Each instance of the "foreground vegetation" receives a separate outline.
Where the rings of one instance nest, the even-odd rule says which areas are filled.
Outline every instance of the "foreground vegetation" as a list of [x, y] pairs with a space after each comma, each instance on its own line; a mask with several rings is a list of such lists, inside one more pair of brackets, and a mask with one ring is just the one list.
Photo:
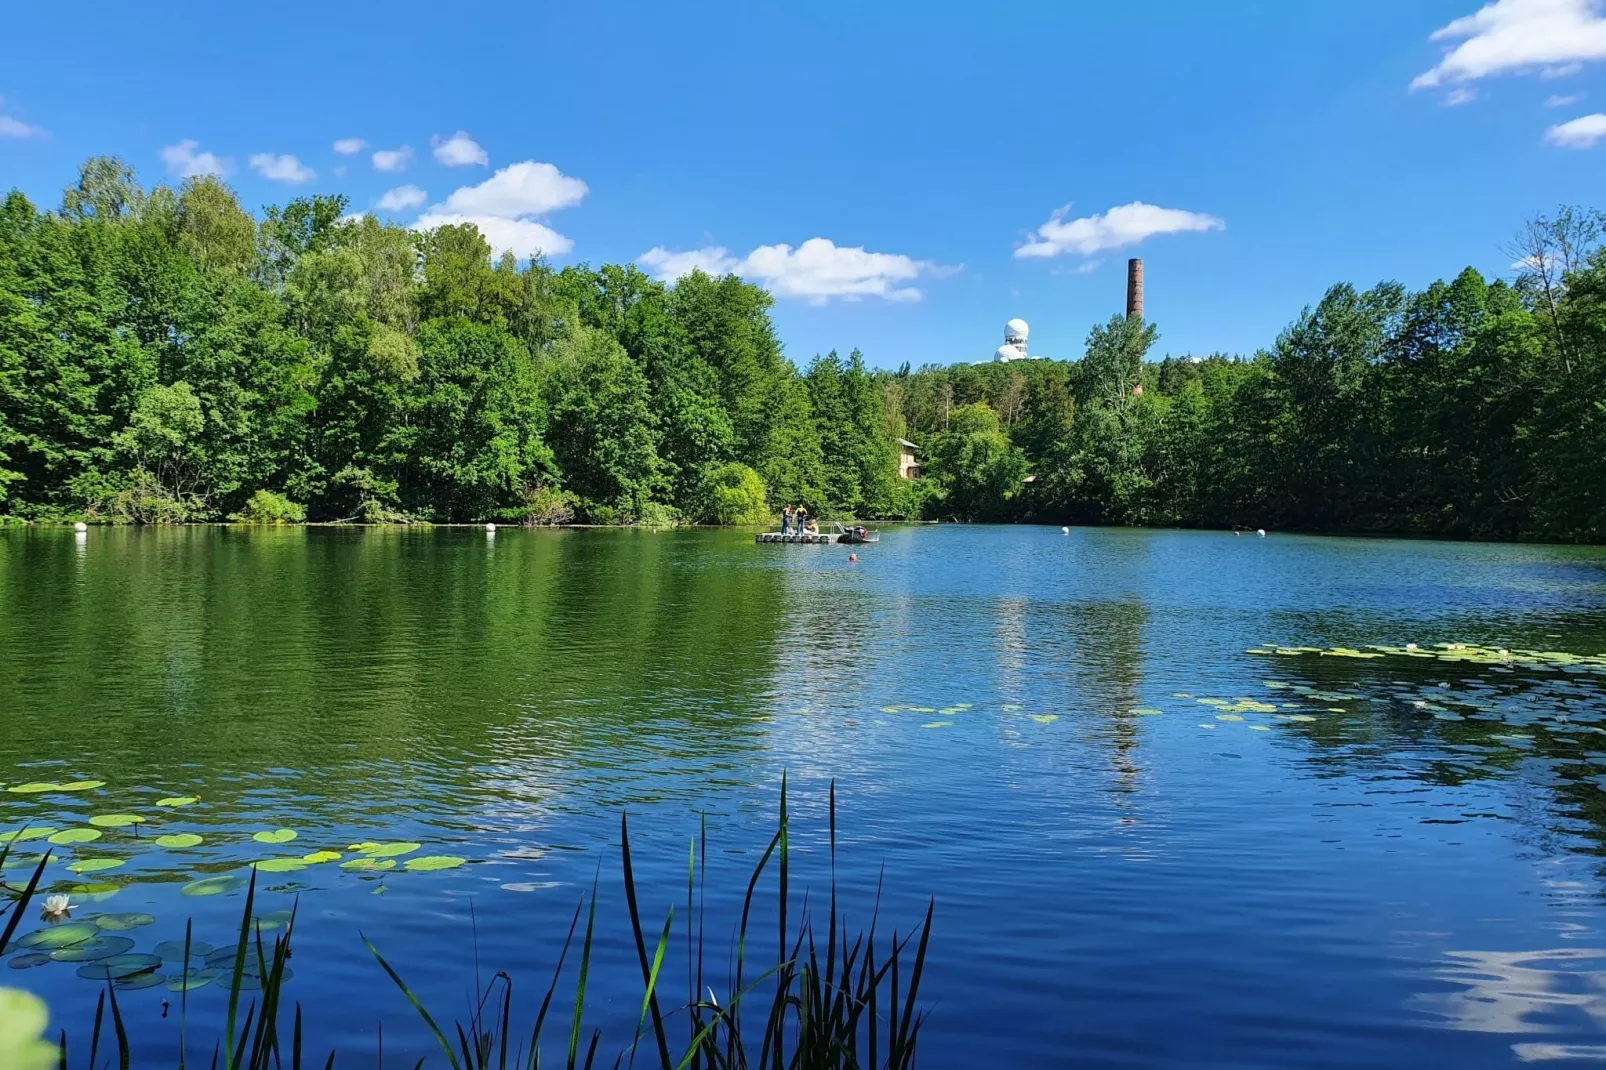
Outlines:
[[[834, 782], [830, 791], [829, 832], [831, 879], [822, 948], [809, 912], [791, 916], [789, 821], [783, 777], [778, 827], [750, 876], [730, 958], [732, 973], [718, 982], [705, 968], [705, 908], [700, 900], [706, 866], [706, 832], [692, 845], [687, 870], [685, 909], [678, 932], [673, 908], [656, 935], [643, 928], [626, 817], [621, 819], [622, 878], [643, 989], [638, 1020], [628, 1043], [613, 1038], [613, 1066], [656, 1065], [665, 1070], [740, 1070], [786, 1066], [790, 1070], [909, 1070], [925, 1014], [917, 1006], [935, 906], [911, 933], [878, 934], [874, 917], [868, 931], [852, 935], [839, 908], [835, 881], [836, 803]], [[583, 1027], [596, 925], [597, 887], [575, 908], [557, 964], [531, 1024], [521, 1023], [514, 1010], [514, 981], [501, 971], [475, 995], [471, 1017], [444, 1029], [411, 991], [402, 974], [363, 936], [362, 941], [442, 1050], [439, 1064], [458, 1070], [596, 1066], [605, 1041], [600, 1030]], [[214, 1024], [210, 1066], [227, 1070], [278, 1070], [336, 1066], [338, 1052], [314, 1058], [303, 1034], [301, 1004], [289, 1005], [286, 985], [296, 913], [268, 944], [254, 910], [256, 874], [252, 871], [234, 949], [223, 970], [229, 993], [225, 1021]], [[119, 1007], [117, 991], [142, 988], [159, 965], [145, 955], [104, 958], [105, 986], [93, 1022], [46, 1039], [43, 1005], [26, 993], [0, 988], [0, 1064], [11, 1070], [51, 1070], [69, 1065], [69, 1054], [87, 1046], [92, 1068], [102, 1050], [115, 1052], [118, 1066], [131, 1066], [135, 1051]], [[776, 961], [760, 972], [748, 964], [750, 924], [759, 883], [772, 868], [777, 875]], [[23, 888], [0, 887], [10, 901], [0, 908], [0, 956], [5, 953], [25, 912], [38, 905], [41, 882], [51, 859], [46, 852]], [[179, 994], [179, 1046], [173, 1065], [183, 1070], [196, 1043], [188, 1018], [193, 938], [187, 926], [182, 956], [167, 985]], [[578, 959], [572, 983], [572, 1013], [556, 1044], [542, 1038], [572, 952]], [[669, 975], [662, 972], [673, 942], [687, 949], [685, 1001], [665, 1010]], [[66, 944], [57, 954], [70, 962], [94, 961]], [[157, 1055], [141, 1049], [138, 1065], [149, 1066]], [[247, 981], [261, 996], [242, 1001]], [[465, 962], [478, 963], [479, 951], [466, 949]], [[0, 864], [12, 848], [0, 843]]]
[[[12, 191], [0, 207], [0, 519], [172, 522], [210, 519], [764, 523], [789, 502], [821, 516], [1300, 528], [1501, 538], [1606, 539], [1606, 483], [1587, 474], [1606, 449], [1606, 267], [1596, 214], [1570, 210], [1529, 224], [1517, 246], [1515, 283], [1489, 282], [1470, 269], [1415, 294], [1392, 282], [1364, 291], [1337, 285], [1255, 356], [1151, 359], [1156, 326], [1116, 317], [1092, 330], [1080, 360], [870, 371], [859, 354], [817, 356], [802, 372], [784, 355], [769, 316], [770, 295], [739, 279], [694, 273], [667, 287], [630, 266], [566, 267], [498, 260], [471, 224], [420, 232], [348, 215], [343, 197], [307, 197], [254, 217], [213, 177], [145, 190], [118, 160], [91, 159], [53, 212]], [[898, 437], [917, 443], [924, 479], [898, 478]]]

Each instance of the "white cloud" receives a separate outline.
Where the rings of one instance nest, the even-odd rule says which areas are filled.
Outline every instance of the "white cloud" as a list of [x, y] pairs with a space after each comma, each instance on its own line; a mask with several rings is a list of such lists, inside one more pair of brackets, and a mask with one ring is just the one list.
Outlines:
[[421, 207], [427, 201], [427, 193], [416, 185], [407, 184], [390, 190], [383, 194], [377, 202], [377, 207], [388, 212], [402, 212]]
[[1476, 89], [1464, 86], [1453, 89], [1446, 97], [1443, 102], [1446, 107], [1456, 107], [1470, 103], [1478, 99], [1479, 94]]
[[48, 136], [43, 129], [26, 123], [11, 116], [0, 115], [0, 138], [19, 139], [42, 138]]
[[376, 170], [387, 173], [398, 173], [405, 170], [413, 158], [413, 150], [408, 146], [403, 146], [397, 149], [375, 151], [372, 155], [372, 163]]
[[1201, 232], [1224, 229], [1225, 225], [1221, 219], [1209, 215], [1177, 209], [1163, 208], [1136, 201], [1099, 214], [1067, 220], [1070, 205], [1055, 211], [1047, 222], [1037, 228], [1035, 238], [1017, 247], [1014, 254], [1018, 258], [1048, 258], [1067, 253], [1090, 257], [1099, 252], [1137, 244], [1152, 236], [1185, 232]]
[[209, 175], [224, 176], [232, 170], [232, 160], [207, 152], [198, 152], [198, 142], [192, 139], [186, 139], [161, 149], [160, 156], [171, 174], [184, 179]]
[[1583, 99], [1583, 94], [1573, 94], [1571, 95], [1551, 95], [1545, 102], [1545, 107], [1550, 108], [1564, 107], [1574, 104]]
[[764, 285], [779, 296], [804, 298], [817, 305], [837, 297], [852, 300], [873, 296], [891, 301], [919, 301], [922, 291], [908, 284], [923, 276], [937, 277], [957, 271], [900, 254], [868, 252], [863, 247], [838, 247], [830, 239], [815, 237], [794, 248], [785, 244], [760, 246], [740, 260], [731, 256], [725, 248], [712, 246], [688, 251], [672, 251], [657, 246], [636, 259], [656, 277], [667, 282], [698, 268], [712, 274], [737, 274]]
[[361, 212], [349, 212], [339, 217], [336, 223], [343, 224], [355, 224], [359, 223], [371, 213]]
[[477, 165], [488, 166], [488, 153], [464, 131], [459, 130], [450, 138], [443, 140], [437, 136], [431, 138], [434, 158], [439, 162], [450, 167]]
[[431, 206], [413, 225], [414, 229], [430, 229], [441, 225], [471, 223], [477, 226], [498, 255], [509, 251], [521, 258], [537, 255], [561, 256], [573, 249], [573, 242], [534, 217], [579, 204], [589, 191], [583, 180], [562, 174], [553, 164], [535, 161], [521, 161], [496, 171], [492, 177], [476, 185], [459, 187], [441, 203]]
[[1606, 19], [1600, 15], [1601, 0], [1494, 0], [1470, 15], [1454, 20], [1431, 35], [1433, 41], [1458, 41], [1433, 68], [1412, 80], [1411, 89], [1421, 89], [1508, 73], [1535, 71], [1551, 77], [1575, 73], [1582, 62], [1606, 59]]
[[251, 167], [269, 180], [293, 183], [301, 183], [309, 181], [316, 177], [314, 172], [300, 162], [296, 156], [289, 154], [257, 153], [250, 156], [248, 161]]
[[334, 141], [332, 147], [334, 152], [343, 156], [351, 156], [359, 153], [366, 148], [368, 143], [362, 138], [345, 138]]
[[721, 276], [735, 272], [740, 263], [738, 259], [730, 256], [726, 248], [711, 246], [687, 251], [673, 251], [660, 247], [655, 247], [637, 257], [637, 262], [648, 269], [660, 281], [672, 281], [697, 270], [713, 276]]
[[470, 215], [486, 215], [509, 218], [541, 214], [579, 204], [589, 190], [583, 180], [563, 175], [552, 163], [522, 161], [496, 171], [492, 177], [477, 185], [461, 187], [449, 196], [440, 211]]
[[1596, 113], [1550, 127], [1545, 134], [1545, 140], [1551, 144], [1564, 148], [1585, 149], [1593, 147], [1597, 142], [1606, 137], [1606, 114]]
[[521, 259], [538, 255], [553, 256], [564, 255], [573, 248], [573, 242], [540, 222], [491, 216], [438, 212], [433, 209], [413, 223], [413, 230], [427, 230], [442, 226], [468, 223], [475, 225], [491, 246], [495, 256], [509, 251]]

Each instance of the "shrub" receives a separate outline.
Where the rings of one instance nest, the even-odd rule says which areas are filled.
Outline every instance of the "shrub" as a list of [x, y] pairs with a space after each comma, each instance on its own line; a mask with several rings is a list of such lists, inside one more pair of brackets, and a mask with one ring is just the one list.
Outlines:
[[84, 514], [86, 520], [108, 522], [116, 524], [176, 524], [204, 518], [204, 501], [194, 496], [177, 496], [165, 489], [151, 472], [139, 466], [123, 481], [103, 483], [94, 490], [85, 507]]
[[283, 495], [263, 489], [255, 492], [238, 513], [233, 514], [231, 519], [244, 522], [266, 524], [297, 524], [305, 522], [306, 510], [304, 506], [289, 499]]
[[643, 504], [637, 514], [635, 521], [638, 526], [657, 528], [675, 527], [680, 519], [679, 513], [671, 507], [661, 503], [649, 501]]
[[746, 465], [733, 462], [710, 469], [701, 485], [699, 519], [706, 523], [747, 526], [768, 524], [774, 517], [768, 505], [765, 485], [758, 473]]
[[526, 488], [523, 495], [524, 503], [520, 521], [527, 526], [543, 526], [564, 524], [572, 520], [575, 513], [574, 496], [565, 491], [538, 483]]

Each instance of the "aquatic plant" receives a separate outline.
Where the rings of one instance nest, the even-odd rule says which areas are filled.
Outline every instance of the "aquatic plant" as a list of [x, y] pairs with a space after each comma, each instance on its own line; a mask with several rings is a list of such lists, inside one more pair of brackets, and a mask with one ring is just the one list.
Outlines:
[[[706, 888], [707, 844], [706, 826], [688, 850], [684, 929], [687, 992], [678, 1006], [666, 1012], [664, 963], [675, 930], [676, 910], [671, 908], [656, 938], [645, 928], [637, 890], [627, 815], [621, 817], [621, 872], [644, 991], [635, 1028], [613, 1061], [615, 1069], [640, 1059], [663, 1070], [742, 1070], [782, 1066], [826, 1070], [908, 1070], [925, 1016], [917, 1003], [933, 921], [934, 902], [912, 931], [885, 935], [879, 926], [879, 890], [868, 930], [852, 933], [837, 904], [835, 784], [829, 792], [829, 897], [822, 948], [806, 896], [801, 914], [791, 914], [790, 819], [783, 777], [777, 828], [749, 877], [732, 954], [733, 971], [720, 994], [705, 971], [707, 943], [700, 889]], [[164, 941], [148, 953], [135, 953], [133, 938], [118, 935], [155, 921], [147, 914], [104, 914], [38, 929], [15, 944], [39, 961], [79, 963], [78, 974], [106, 985], [88, 1029], [89, 1065], [100, 1066], [103, 1044], [125, 1068], [133, 1061], [117, 993], [162, 985], [179, 996], [180, 1070], [186, 1070], [189, 1046], [188, 993], [209, 983], [228, 986], [227, 1009], [210, 1065], [228, 1070], [298, 1070], [320, 1064], [305, 1061], [301, 1007], [284, 996], [297, 910], [256, 915], [257, 864], [249, 876], [235, 944], [218, 948], [195, 940], [187, 924], [184, 941]], [[399, 970], [363, 935], [362, 941], [430, 1032], [452, 1070], [534, 1070], [541, 1067], [548, 1016], [580, 934], [571, 1019], [556, 1042], [568, 1070], [595, 1067], [603, 1037], [598, 1029], [585, 1030], [584, 1012], [597, 924], [597, 882], [576, 908], [533, 1023], [515, 1020], [512, 978], [500, 972], [478, 992], [471, 1016], [444, 1029], [408, 986]], [[758, 888], [769, 873], [777, 877], [776, 962], [755, 975], [750, 969], [748, 940]], [[0, 916], [0, 955], [4, 953], [52, 858], [45, 852], [24, 888], [10, 889]], [[356, 861], [375, 869], [393, 869], [420, 844], [355, 843]], [[196, 880], [180, 890], [187, 895], [221, 894], [241, 887], [240, 877], [225, 875]], [[422, 872], [455, 868], [465, 862], [454, 855], [411, 857], [405, 868]], [[31, 1000], [18, 1014], [35, 1042], [44, 1026], [43, 1006]], [[44, 1064], [68, 1065], [69, 1033], [63, 1030]], [[0, 841], [0, 863], [23, 836]], [[682, 1022], [684, 1037], [670, 1043], [670, 1021]], [[11, 1038], [0, 1022], [0, 1056]]]

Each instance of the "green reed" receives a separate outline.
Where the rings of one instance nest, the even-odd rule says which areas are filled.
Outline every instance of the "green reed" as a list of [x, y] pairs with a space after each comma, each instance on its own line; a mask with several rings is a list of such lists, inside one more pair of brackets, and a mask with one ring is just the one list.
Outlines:
[[[686, 992], [666, 1013], [664, 963], [676, 929], [673, 907], [655, 934], [643, 927], [626, 815], [621, 817], [622, 879], [644, 992], [634, 1034], [610, 1064], [617, 1070], [641, 1062], [665, 1070], [906, 1070], [914, 1064], [918, 1035], [927, 1015], [916, 1006], [934, 917], [934, 901], [912, 932], [879, 933], [879, 887], [869, 929], [853, 932], [839, 909], [836, 879], [836, 794], [831, 784], [829, 812], [829, 896], [822, 949], [805, 893], [802, 912], [791, 918], [789, 815], [784, 775], [777, 828], [748, 880], [731, 958], [733, 969], [728, 994], [722, 1001], [708, 982], [706, 970], [706, 824], [688, 851], [685, 910]], [[363, 935], [362, 941], [424, 1023], [452, 1070], [530, 1070], [559, 1065], [546, 1058], [549, 1017], [580, 935], [568, 1030], [558, 1045], [566, 1070], [596, 1067], [602, 1031], [583, 1025], [597, 917], [599, 876], [577, 906], [532, 1022], [520, 1024], [514, 1009], [514, 981], [502, 971], [477, 988], [470, 1015], [444, 1029], [383, 954]], [[284, 978], [296, 913], [268, 949], [254, 922], [255, 876], [253, 872], [241, 918], [222, 1037], [213, 1053], [210, 1070], [302, 1070], [304, 1065], [301, 1005], [295, 1003], [288, 1047], [281, 1032]], [[747, 946], [758, 889], [772, 870], [777, 877], [775, 962], [751, 977]], [[113, 984], [107, 981], [90, 1032], [88, 1067], [97, 1068], [109, 1010], [112, 1035], [107, 1042], [120, 1068], [131, 1066], [131, 1050]], [[47, 851], [27, 884], [1, 912], [0, 955], [37, 888], [50, 857]], [[254, 961], [262, 990], [239, 1018], [241, 983], [248, 961]], [[179, 1070], [186, 1066], [188, 985], [181, 985]], [[70, 1066], [67, 1034], [60, 1038], [62, 1070]], [[184, 971], [190, 971], [190, 929], [186, 927]], [[337, 1056], [331, 1051], [321, 1065], [332, 1070]]]

